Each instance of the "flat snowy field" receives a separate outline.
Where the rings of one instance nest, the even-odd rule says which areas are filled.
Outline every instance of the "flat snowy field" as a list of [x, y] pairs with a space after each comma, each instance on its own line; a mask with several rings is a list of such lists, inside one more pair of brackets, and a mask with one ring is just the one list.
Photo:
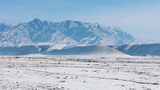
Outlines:
[[[0, 90], [160, 90], [160, 60], [137, 60], [129, 58], [127, 59], [115, 59], [111, 60], [103, 58], [103, 60], [99, 59], [93, 60], [89, 60], [89, 59], [78, 61], [78, 59], [74, 59], [46, 58], [17, 58], [1, 57], [0, 60]], [[96, 62], [96, 61], [100, 61], [101, 62]]]

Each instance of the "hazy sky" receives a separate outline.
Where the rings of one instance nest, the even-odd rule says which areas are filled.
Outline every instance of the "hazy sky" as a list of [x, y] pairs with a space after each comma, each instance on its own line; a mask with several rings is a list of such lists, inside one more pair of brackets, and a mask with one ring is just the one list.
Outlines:
[[43, 20], [58, 21], [69, 19], [93, 22], [98, 22], [105, 25], [109, 25], [118, 26], [125, 30], [126, 31], [132, 34], [137, 38], [143, 41], [148, 42], [160, 42], [160, 0], [0, 0], [0, 22], [11, 23], [11, 24], [21, 22], [28, 21], [34, 18], [39, 18]]

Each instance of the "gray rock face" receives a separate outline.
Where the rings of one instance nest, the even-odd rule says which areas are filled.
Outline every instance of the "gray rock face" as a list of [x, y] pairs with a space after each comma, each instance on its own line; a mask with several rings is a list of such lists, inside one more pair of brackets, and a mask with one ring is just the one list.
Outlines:
[[135, 41], [134, 37], [127, 33], [122, 31], [120, 28], [113, 27], [104, 27], [98, 24], [87, 23], [78, 21], [73, 21], [69, 20], [60, 22], [54, 22], [42, 21], [39, 19], [35, 19], [31, 21], [26, 23], [21, 23], [17, 25], [13, 26], [9, 26], [2, 24], [0, 26], [0, 47], [17, 46], [36, 45], [50, 45], [54, 48], [59, 48], [59, 47], [63, 48], [80, 46], [84, 46], [101, 45], [105, 46], [108, 45], [120, 45], [129, 44]]

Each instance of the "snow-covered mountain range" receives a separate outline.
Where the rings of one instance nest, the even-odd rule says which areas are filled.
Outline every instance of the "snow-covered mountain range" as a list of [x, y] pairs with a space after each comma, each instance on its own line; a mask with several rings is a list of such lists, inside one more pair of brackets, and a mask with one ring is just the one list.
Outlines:
[[0, 55], [18, 55], [35, 54], [56, 55], [65, 55], [80, 54], [84, 55], [95, 54], [101, 54], [99, 55], [106, 54], [104, 55], [113, 54], [127, 54], [133, 56], [144, 56], [149, 55], [154, 56], [160, 56], [159, 52], [160, 50], [159, 49], [160, 45], [158, 44], [145, 44], [139, 45], [133, 44], [135, 40], [134, 37], [126, 32], [122, 31], [121, 28], [113, 27], [108, 26], [108, 27], [95, 23], [89, 23], [78, 21], [69, 20], [58, 22], [43, 21], [39, 19], [35, 19], [28, 22], [22, 23], [15, 25], [8, 25], [1, 23], [0, 26]]
[[135, 41], [134, 37], [131, 35], [123, 31], [119, 28], [115, 27], [105, 27], [99, 24], [95, 23], [89, 23], [77, 21], [68, 20], [59, 22], [55, 22], [43, 21], [39, 19], [34, 19], [34, 20], [24, 23], [19, 23], [21, 24], [11, 26], [11, 25], [0, 24], [0, 47], [22, 46], [33, 45], [49, 45], [51, 50], [55, 49], [59, 49], [72, 47], [81, 46], [94, 46], [92, 45], [100, 46], [115, 45], [119, 46], [120, 45], [129, 44]]

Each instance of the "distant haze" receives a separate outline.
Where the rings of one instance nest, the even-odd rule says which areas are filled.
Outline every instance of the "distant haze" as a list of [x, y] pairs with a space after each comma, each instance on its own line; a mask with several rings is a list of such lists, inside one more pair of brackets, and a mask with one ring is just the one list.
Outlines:
[[34, 18], [39, 18], [45, 20], [56, 21], [60, 21], [68, 19], [84, 21], [89, 22], [97, 22], [104, 25], [109, 25], [121, 27], [124, 30], [130, 33], [142, 42], [149, 43], [160, 43], [160, 37], [159, 39], [160, 31], [160, 0], [5, 0], [1, 0], [0, 3], [0, 22], [6, 22], [4, 23], [14, 24], [22, 22], [26, 22], [33, 19]]

